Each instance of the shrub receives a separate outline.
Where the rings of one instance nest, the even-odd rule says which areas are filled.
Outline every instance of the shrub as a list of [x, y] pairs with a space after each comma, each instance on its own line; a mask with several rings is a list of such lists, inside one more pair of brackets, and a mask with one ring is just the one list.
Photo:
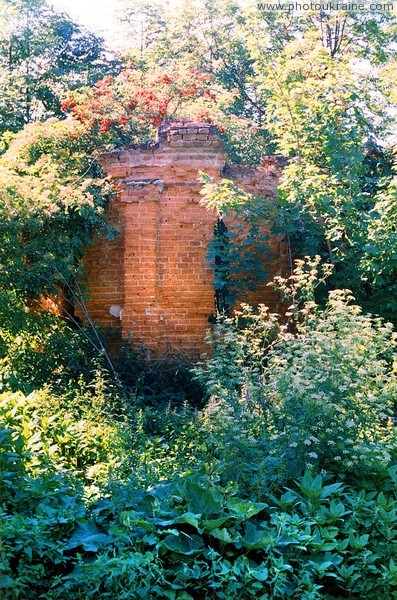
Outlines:
[[88, 382], [92, 380], [93, 362], [99, 359], [83, 333], [74, 329], [57, 317], [45, 313], [33, 314], [28, 312], [19, 305], [12, 307], [8, 306], [8, 310], [13, 310], [13, 316], [6, 314], [4, 319], [0, 318], [0, 390], [21, 391], [28, 394], [44, 385], [50, 385], [59, 391], [61, 387], [65, 390], [77, 384], [78, 380], [82, 377]]
[[[286, 490], [267, 496], [267, 502], [254, 502], [240, 495], [238, 487], [231, 481], [227, 487], [220, 486], [216, 477], [198, 471], [145, 490], [124, 484], [114, 491], [112, 498], [101, 501], [92, 511], [97, 524], [91, 548], [95, 556], [82, 555], [72, 572], [59, 579], [53, 591], [48, 591], [44, 598], [109, 598], [113, 595], [123, 599], [146, 598], [199, 599], [259, 598], [263, 600], [290, 598], [294, 599], [317, 600], [348, 595], [353, 598], [393, 598], [396, 581], [396, 555], [395, 544], [397, 533], [394, 519], [397, 503], [394, 486], [396, 479], [395, 470], [390, 470], [381, 483], [379, 493], [373, 489], [359, 492], [349, 485], [307, 472]], [[77, 528], [65, 547], [71, 548], [79, 545], [88, 551], [91, 545], [86, 533]], [[99, 548], [99, 530], [103, 531], [103, 549]]]
[[262, 458], [269, 467], [268, 454], [292, 476], [308, 467], [325, 468], [337, 473], [373, 472], [386, 469], [396, 452], [396, 436], [391, 419], [396, 386], [393, 364], [395, 360], [396, 336], [391, 325], [369, 315], [363, 315], [347, 290], [330, 291], [325, 307], [321, 308], [314, 300], [313, 288], [320, 279], [316, 279], [317, 264], [302, 262], [290, 280], [278, 282], [294, 302], [290, 310], [291, 321], [285, 326], [263, 306], [257, 313], [245, 305], [234, 318], [226, 319], [210, 340], [214, 353], [207, 363], [196, 369], [197, 377], [208, 387], [213, 397], [210, 410], [222, 411], [218, 422], [225, 422], [224, 434], [228, 440], [227, 449], [233, 453], [234, 439], [245, 440], [248, 446], [261, 446], [264, 451]]
[[314, 299], [314, 288], [322, 279], [314, 263], [302, 263], [290, 280], [279, 282], [292, 301], [288, 325], [262, 307], [257, 312], [248, 307], [215, 328], [212, 357], [195, 372], [212, 396], [206, 408], [200, 413], [187, 406], [144, 406], [136, 392], [130, 397], [116, 385], [112, 386], [98, 367], [88, 387], [82, 379], [65, 394], [57, 395], [47, 389], [25, 395], [11, 392], [0, 394], [0, 596], [6, 600], [42, 598], [47, 599], [166, 598], [178, 600], [203, 599], [317, 600], [394, 598], [397, 584], [397, 470], [395, 434], [389, 419], [395, 388], [393, 369], [396, 339], [391, 326], [361, 312], [347, 291], [333, 291], [322, 308]]
[[[97, 397], [91, 393], [91, 407], [72, 401], [67, 414], [63, 399], [37, 392], [26, 398], [19, 394], [2, 394], [1, 403], [3, 431], [0, 436], [1, 504], [0, 595], [6, 600], [41, 597], [45, 599], [118, 598], [230, 599], [238, 596], [242, 598], [318, 600], [343, 596], [373, 600], [378, 597], [392, 598], [396, 584], [397, 500], [397, 466], [349, 483], [333, 474], [317, 474], [313, 468], [287, 481], [256, 468], [260, 449], [254, 431], [255, 419], [248, 420], [241, 411], [240, 438], [245, 424], [250, 425], [252, 455], [245, 444], [244, 460], [225, 459], [227, 422], [216, 422], [221, 413], [215, 410], [212, 435], [206, 440], [207, 424], [201, 428], [189, 409], [181, 414], [151, 409], [139, 412], [127, 432], [135, 432], [130, 439], [117, 423], [103, 422], [104, 402], [98, 382]], [[95, 496], [84, 493], [78, 482], [91, 483], [87, 473], [92, 465], [97, 465], [98, 455], [109, 467], [97, 479]], [[79, 414], [84, 417], [85, 428], [77, 438], [68, 437]], [[123, 460], [123, 475], [130, 474], [124, 482], [113, 477], [115, 460]], [[237, 431], [236, 416], [230, 407], [230, 438]], [[65, 446], [57, 448], [53, 442], [62, 437]], [[82, 458], [76, 469], [75, 452]], [[225, 436], [217, 441], [216, 428]], [[255, 485], [249, 480], [249, 473], [257, 480]], [[52, 420], [47, 413], [55, 408]], [[236, 447], [244, 444], [236, 438]]]
[[[14, 451], [18, 453], [15, 459], [17, 464], [23, 455], [24, 470], [28, 476], [36, 477], [43, 471], [68, 473], [88, 484], [106, 480], [110, 471], [121, 465], [125, 454], [126, 436], [123, 432], [122, 423], [117, 423], [109, 417], [105, 418], [95, 405], [95, 398], [91, 396], [91, 405], [89, 409], [83, 406], [78, 413], [72, 402], [66, 410], [61, 400], [47, 391], [36, 391], [27, 396], [17, 393], [4, 393], [0, 395], [0, 419], [13, 441]], [[3, 443], [10, 444], [6, 437]]]
[[151, 405], [157, 407], [161, 405], [179, 407], [186, 403], [192, 406], [202, 406], [205, 393], [203, 387], [195, 380], [191, 372], [191, 357], [169, 353], [157, 358], [149, 358], [143, 350], [139, 351], [133, 349], [128, 342], [122, 349], [118, 359], [117, 370], [121, 380], [130, 392], [134, 394], [137, 400], [141, 400], [144, 406]]

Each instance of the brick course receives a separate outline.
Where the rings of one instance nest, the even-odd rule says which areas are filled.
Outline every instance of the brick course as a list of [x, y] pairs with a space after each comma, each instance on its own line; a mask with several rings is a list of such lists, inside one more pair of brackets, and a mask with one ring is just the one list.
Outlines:
[[[130, 337], [133, 346], [139, 348], [143, 346], [154, 353], [181, 352], [196, 355], [206, 351], [204, 338], [214, 306], [213, 274], [205, 258], [208, 244], [212, 238], [216, 215], [200, 205], [200, 193], [199, 170], [214, 178], [228, 177], [245, 190], [254, 192], [272, 200], [280, 174], [280, 162], [274, 157], [267, 158], [261, 167], [244, 167], [226, 164], [227, 157], [214, 128], [209, 124], [180, 122], [170, 125], [161, 132], [157, 144], [109, 152], [102, 156], [101, 162], [107, 174], [118, 182], [119, 196], [111, 201], [107, 214], [108, 221], [119, 229], [120, 233], [114, 241], [97, 240], [87, 250], [85, 259], [86, 285], [91, 295], [86, 305], [93, 319], [103, 326], [111, 326], [117, 329], [123, 338]], [[280, 239], [273, 236], [271, 246], [273, 258], [266, 267], [273, 275], [286, 272], [287, 262], [286, 244]], [[278, 296], [272, 289], [263, 285], [254, 293], [247, 293], [241, 301], [253, 303], [265, 302], [274, 312], [280, 309]], [[113, 304], [122, 307], [122, 319], [112, 316], [108, 311]]]

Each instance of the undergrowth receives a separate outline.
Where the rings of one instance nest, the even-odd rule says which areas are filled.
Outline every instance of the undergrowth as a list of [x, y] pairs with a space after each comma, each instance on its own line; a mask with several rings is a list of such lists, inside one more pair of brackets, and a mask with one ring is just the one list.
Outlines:
[[[211, 334], [212, 354], [205, 363], [195, 366], [195, 376], [210, 400], [190, 403], [185, 386], [172, 402], [170, 387], [157, 387], [145, 402], [145, 384], [131, 375], [127, 386], [113, 380], [99, 363], [91, 365], [91, 376], [74, 377], [67, 389], [63, 383], [41, 386], [32, 384], [33, 391], [18, 390], [4, 377], [0, 405], [0, 595], [3, 600], [136, 598], [277, 600], [363, 599], [391, 599], [397, 597], [397, 442], [392, 419], [395, 397], [395, 335], [390, 325], [360, 311], [348, 291], [332, 291], [325, 306], [316, 305], [314, 290], [324, 279], [316, 262], [301, 262], [291, 279], [277, 283], [291, 303], [287, 325], [262, 306], [257, 312], [245, 305], [235, 317], [221, 320]], [[167, 368], [158, 377], [167, 382]]]

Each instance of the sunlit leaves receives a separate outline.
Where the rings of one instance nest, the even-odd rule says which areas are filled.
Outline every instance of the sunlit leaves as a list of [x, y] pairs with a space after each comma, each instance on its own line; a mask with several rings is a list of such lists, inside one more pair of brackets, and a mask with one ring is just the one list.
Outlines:
[[84, 125], [85, 130], [98, 134], [109, 144], [118, 146], [124, 143], [138, 143], [144, 141], [155, 141], [158, 127], [169, 118], [186, 116], [203, 120], [214, 120], [221, 113], [216, 105], [218, 94], [209, 74], [180, 66], [175, 70], [166, 72], [154, 69], [147, 73], [133, 68], [123, 70], [117, 78], [107, 77], [99, 81], [91, 88], [86, 88], [70, 94], [62, 106], [64, 111], [70, 112], [76, 120]]

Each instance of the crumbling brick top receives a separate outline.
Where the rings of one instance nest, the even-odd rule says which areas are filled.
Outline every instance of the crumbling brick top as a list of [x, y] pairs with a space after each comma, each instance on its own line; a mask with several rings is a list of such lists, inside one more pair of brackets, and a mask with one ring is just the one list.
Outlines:
[[195, 121], [183, 119], [164, 123], [161, 127], [159, 133], [159, 137], [165, 137], [167, 138], [175, 135], [194, 134], [200, 134], [205, 133], [215, 135], [218, 133], [216, 126], [207, 122]]
[[[215, 127], [211, 124], [198, 122], [180, 121], [165, 124], [159, 134], [159, 141], [154, 144], [144, 144], [137, 146], [127, 147], [101, 154], [100, 161], [105, 171], [117, 180], [130, 180], [132, 187], [136, 181], [152, 179], [160, 179], [166, 182], [174, 181], [176, 176], [182, 177], [186, 180], [186, 168], [189, 167], [197, 173], [200, 169], [208, 171], [213, 175], [219, 175], [226, 161], [226, 155], [221, 141]], [[189, 180], [197, 181], [197, 174], [194, 174]]]

